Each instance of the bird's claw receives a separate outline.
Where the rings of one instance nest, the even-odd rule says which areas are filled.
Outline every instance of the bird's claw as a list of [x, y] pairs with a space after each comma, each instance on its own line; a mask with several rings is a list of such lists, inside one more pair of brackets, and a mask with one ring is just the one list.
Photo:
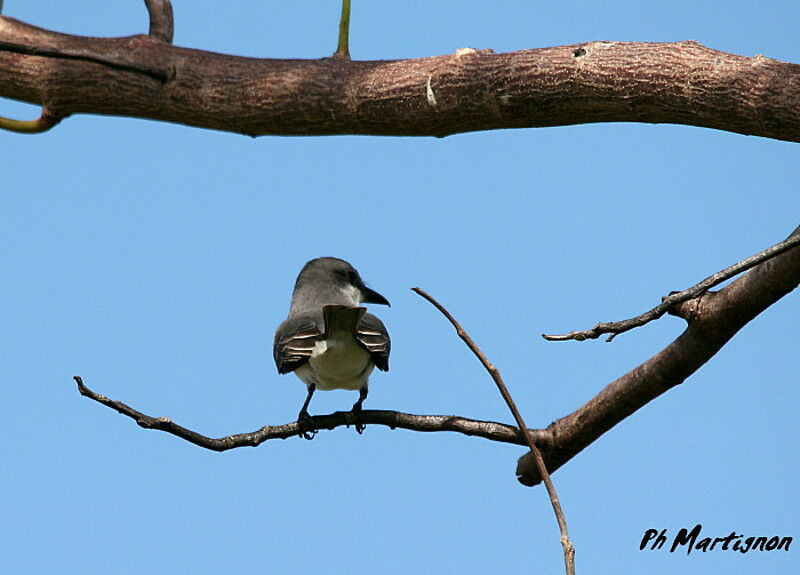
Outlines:
[[312, 440], [319, 430], [314, 429], [314, 425], [313, 418], [309, 415], [307, 411], [303, 411], [298, 416], [298, 423], [301, 430], [299, 434], [302, 437], [307, 440]]
[[363, 434], [364, 430], [366, 429], [366, 425], [360, 421], [362, 410], [360, 403], [356, 403], [352, 408], [351, 412], [354, 416], [356, 420], [354, 426], [356, 431], [359, 435]]

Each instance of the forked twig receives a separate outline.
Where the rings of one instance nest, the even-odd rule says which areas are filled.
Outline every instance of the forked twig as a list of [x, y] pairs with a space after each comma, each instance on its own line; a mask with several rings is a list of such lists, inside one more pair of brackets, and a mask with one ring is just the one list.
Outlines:
[[512, 413], [517, 423], [518, 427], [522, 432], [534, 458], [536, 465], [545, 485], [558, 523], [561, 535], [560, 541], [563, 547], [566, 571], [567, 575], [575, 575], [574, 560], [575, 549], [569, 538], [566, 520], [555, 488], [552, 482], [541, 453], [536, 444], [533, 436], [524, 421], [500, 375], [499, 371], [488, 359], [482, 351], [447, 309], [422, 289], [416, 287], [411, 289], [435, 306], [451, 323], [459, 336], [487, 370], [497, 386], [502, 396]]
[[699, 296], [711, 288], [743, 272], [800, 244], [800, 236], [790, 236], [789, 238], [720, 271], [708, 277], [694, 286], [679, 292], [674, 292], [662, 299], [662, 303], [637, 317], [615, 322], [599, 323], [589, 330], [575, 331], [560, 335], [551, 335], [541, 334], [544, 339], [551, 341], [556, 341], [596, 339], [603, 334], [610, 334], [605, 341], [611, 342], [617, 335], [646, 324], [664, 315], [671, 307]]

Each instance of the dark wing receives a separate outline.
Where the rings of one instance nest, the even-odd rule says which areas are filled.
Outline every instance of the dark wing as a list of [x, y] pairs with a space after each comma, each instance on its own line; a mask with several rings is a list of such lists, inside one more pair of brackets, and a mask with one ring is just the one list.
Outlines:
[[307, 316], [300, 316], [288, 319], [279, 326], [275, 334], [273, 353], [275, 361], [279, 374], [284, 374], [293, 371], [308, 361], [317, 341], [321, 340], [323, 336], [321, 327], [315, 317]]
[[376, 317], [370, 314], [365, 314], [359, 323], [356, 338], [362, 346], [366, 348], [370, 355], [373, 362], [381, 371], [389, 371], [389, 359], [391, 343], [389, 335], [383, 323]]

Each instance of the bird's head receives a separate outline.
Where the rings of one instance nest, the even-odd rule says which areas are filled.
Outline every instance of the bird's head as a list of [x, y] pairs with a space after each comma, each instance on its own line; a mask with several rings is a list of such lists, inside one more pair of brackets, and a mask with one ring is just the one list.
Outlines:
[[370, 303], [390, 306], [389, 300], [374, 290], [366, 286], [357, 270], [350, 264], [342, 259], [331, 257], [320, 257], [307, 262], [299, 274], [295, 286], [295, 295], [306, 289], [323, 291], [331, 303], [340, 303], [346, 305], [356, 306], [362, 303]]

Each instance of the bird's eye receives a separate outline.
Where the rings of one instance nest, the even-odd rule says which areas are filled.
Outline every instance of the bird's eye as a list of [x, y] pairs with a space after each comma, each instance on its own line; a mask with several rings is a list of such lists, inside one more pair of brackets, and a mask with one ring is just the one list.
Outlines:
[[342, 269], [338, 269], [335, 273], [342, 281], [347, 283], [352, 284], [356, 283], [357, 274], [352, 270]]

